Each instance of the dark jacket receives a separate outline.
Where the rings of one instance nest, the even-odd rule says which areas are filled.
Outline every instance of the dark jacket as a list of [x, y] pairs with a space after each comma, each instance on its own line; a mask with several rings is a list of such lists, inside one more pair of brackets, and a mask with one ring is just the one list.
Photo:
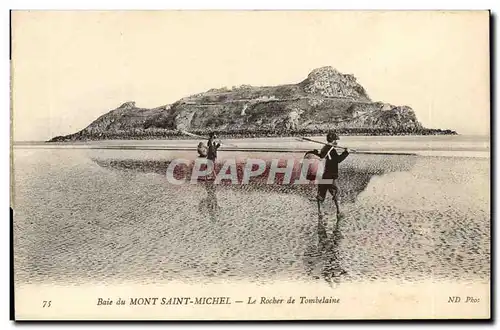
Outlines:
[[349, 154], [346, 149], [340, 156], [332, 145], [326, 145], [318, 152], [312, 152], [321, 158], [326, 160], [325, 167], [323, 175], [323, 179], [338, 179], [338, 164], [344, 160]]
[[210, 139], [207, 144], [208, 150], [207, 155], [207, 159], [214, 161], [217, 157], [217, 151], [220, 146], [220, 143], [216, 143], [216, 142]]

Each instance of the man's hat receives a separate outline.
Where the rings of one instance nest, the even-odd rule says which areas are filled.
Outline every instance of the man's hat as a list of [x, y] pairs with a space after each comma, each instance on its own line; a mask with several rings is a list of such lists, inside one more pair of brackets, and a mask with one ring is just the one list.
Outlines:
[[337, 133], [333, 131], [332, 131], [327, 134], [327, 139], [328, 141], [332, 141], [339, 140], [339, 137]]

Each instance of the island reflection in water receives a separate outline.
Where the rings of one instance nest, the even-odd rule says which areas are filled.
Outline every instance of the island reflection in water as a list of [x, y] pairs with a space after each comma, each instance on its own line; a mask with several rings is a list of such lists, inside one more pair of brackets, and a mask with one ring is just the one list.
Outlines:
[[[321, 216], [316, 212], [311, 212], [310, 217], [310, 224], [317, 223], [316, 231], [316, 239], [309, 241], [308, 246], [304, 249], [302, 257], [304, 270], [310, 278], [317, 279], [321, 278], [330, 285], [338, 284], [342, 276], [347, 273], [342, 267], [339, 255], [339, 244], [343, 236], [340, 231], [342, 218], [337, 221], [336, 216], [331, 215]], [[201, 180], [197, 183], [205, 189], [205, 196], [200, 199], [198, 205], [198, 211], [202, 217], [206, 217], [213, 226], [218, 226], [218, 217], [224, 208], [224, 199], [219, 201], [218, 195], [221, 191], [226, 192], [231, 191], [235, 193], [252, 194], [260, 192], [264, 194], [291, 194], [310, 201], [314, 204], [317, 186], [313, 184], [267, 184], [264, 180], [257, 178], [246, 184], [233, 184], [227, 183], [215, 184], [213, 180]], [[415, 157], [407, 155], [404, 162], [399, 162], [395, 165], [386, 162], [383, 167], [372, 166], [356, 167], [356, 161], [352, 162], [340, 167], [340, 177], [338, 184], [340, 191], [341, 210], [348, 204], [356, 203], [357, 196], [365, 190], [373, 176], [382, 175], [387, 172], [409, 170], [414, 165]], [[171, 160], [104, 159], [97, 159], [92, 160], [100, 166], [111, 170], [136, 172], [141, 173], [153, 173], [164, 176]], [[227, 249], [227, 243], [239, 239], [224, 234], [224, 224], [220, 229], [216, 230], [218, 239], [219, 250]], [[249, 222], [254, 218], [259, 217], [260, 208], [255, 208], [253, 213], [244, 215]], [[216, 260], [213, 267], [217, 267]], [[344, 213], [344, 218], [349, 215]]]

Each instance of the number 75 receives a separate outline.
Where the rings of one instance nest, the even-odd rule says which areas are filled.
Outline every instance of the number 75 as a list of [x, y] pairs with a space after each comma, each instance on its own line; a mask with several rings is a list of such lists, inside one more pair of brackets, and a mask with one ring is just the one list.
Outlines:
[[43, 306], [41, 307], [46, 308], [51, 307], [51, 301], [43, 301]]

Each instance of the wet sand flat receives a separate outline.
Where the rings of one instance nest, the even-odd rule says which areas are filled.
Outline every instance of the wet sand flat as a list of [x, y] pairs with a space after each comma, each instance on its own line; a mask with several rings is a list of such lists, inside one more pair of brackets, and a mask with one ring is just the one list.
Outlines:
[[[316, 202], [309, 200], [316, 195], [314, 185], [297, 188], [260, 185], [228, 186], [191, 185], [171, 186], [161, 173], [161, 160], [174, 158], [178, 153], [156, 155], [140, 152], [61, 150], [17, 150], [14, 154], [15, 177], [14, 234], [16, 280], [25, 283], [116, 283], [133, 280], [139, 283], [161, 283], [172, 280], [191, 282], [239, 279], [267, 283], [284, 280], [321, 281], [336, 276], [342, 281], [425, 280], [462, 280], [489, 281], [490, 239], [489, 158], [417, 157], [392, 156], [390, 163], [360, 156], [342, 164], [345, 190], [355, 187], [341, 196], [341, 206], [345, 216], [338, 224], [339, 234], [333, 234], [333, 218], [326, 218], [324, 224], [318, 224]], [[147, 161], [160, 168], [142, 171], [124, 166], [101, 166], [96, 159], [122, 165], [132, 160]]]

